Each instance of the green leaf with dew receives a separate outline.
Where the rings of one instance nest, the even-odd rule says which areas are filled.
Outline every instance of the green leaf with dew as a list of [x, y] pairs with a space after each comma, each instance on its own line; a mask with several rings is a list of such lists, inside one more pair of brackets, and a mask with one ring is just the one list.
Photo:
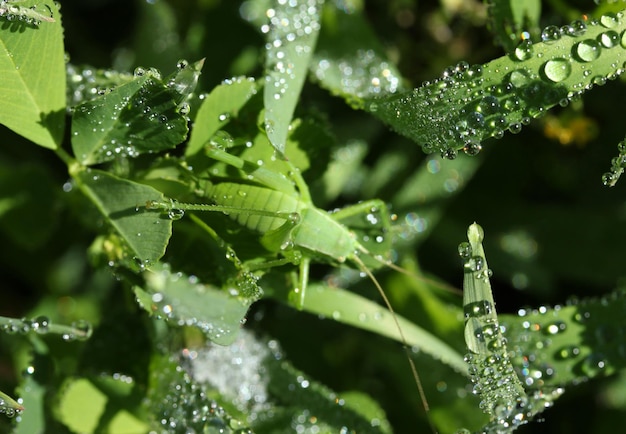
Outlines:
[[517, 133], [534, 118], [538, 117], [556, 105], [566, 105], [572, 100], [595, 86], [602, 85], [621, 74], [626, 56], [626, 41], [621, 36], [626, 29], [626, 20], [619, 14], [606, 14], [597, 21], [575, 21], [561, 29], [554, 26], [548, 27], [542, 31], [543, 42], [533, 43], [527, 39], [509, 55], [501, 57], [483, 65], [469, 65], [465, 61], [447, 69], [440, 78], [424, 83], [420, 88], [365, 100], [365, 108], [400, 133], [420, 144], [425, 152], [439, 152], [452, 159], [461, 148], [471, 156], [481, 150], [481, 142], [491, 137], [500, 138], [507, 131]]
[[528, 395], [513, 367], [511, 355], [499, 324], [489, 278], [491, 277], [482, 244], [484, 237], [483, 229], [475, 223], [468, 228], [468, 241], [459, 245], [459, 253], [464, 262], [464, 295], [463, 300], [465, 323], [465, 339], [468, 350], [465, 359], [469, 365], [470, 377], [474, 385], [474, 391], [481, 399], [480, 407], [491, 419], [481, 432], [494, 433], [509, 433], [529, 421], [552, 404], [562, 393], [562, 388], [549, 391], [536, 391]]
[[78, 186], [100, 212], [103, 217], [124, 241], [130, 250], [132, 259], [142, 266], [156, 261], [163, 256], [172, 232], [172, 220], [157, 211], [146, 209], [146, 202], [153, 200], [165, 200], [163, 194], [149, 186], [130, 181], [99, 170], [76, 167], [71, 172]]
[[195, 117], [193, 129], [185, 153], [188, 157], [201, 151], [203, 147], [215, 133], [227, 124], [231, 119], [236, 118], [242, 107], [256, 94], [258, 86], [253, 78], [236, 78], [228, 80], [217, 86], [206, 96]]
[[[63, 140], [65, 111], [65, 69], [63, 35], [63, 30], [57, 8], [52, 2], [46, 2], [56, 20], [55, 22], [43, 22], [38, 26], [15, 17], [13, 21], [0, 20], [0, 75], [2, 79], [0, 83], [0, 123], [38, 145], [55, 150]], [[41, 2], [28, 0], [18, 6], [25, 9], [38, 3], [41, 8]]]
[[314, 77], [319, 81], [320, 85], [335, 94], [342, 96], [353, 106], [362, 108], [363, 98], [367, 98], [394, 93], [402, 89], [402, 77], [396, 67], [387, 59], [382, 45], [365, 18], [362, 8], [352, 6], [351, 8], [342, 3], [340, 8], [338, 3], [330, 2], [325, 6], [319, 40], [311, 64], [311, 69]]
[[119, 157], [135, 157], [141, 154], [161, 151], [173, 148], [184, 140], [188, 134], [187, 118], [177, 102], [181, 100], [181, 86], [175, 81], [164, 83], [155, 72], [143, 71], [132, 81], [108, 91], [101, 96], [76, 107], [72, 121], [72, 148], [77, 159], [85, 166], [110, 161]]
[[261, 29], [266, 35], [266, 50], [264, 99], [265, 115], [265, 129], [271, 143], [278, 152], [284, 153], [291, 120], [305, 80], [317, 39], [320, 27], [320, 13], [323, 4], [323, 0], [297, 0], [289, 2], [277, 2], [274, 8], [268, 9], [267, 14], [270, 23], [263, 25]]
[[241, 298], [234, 287], [230, 293], [219, 288], [197, 282], [197, 278], [186, 276], [182, 273], [173, 273], [164, 265], [155, 265], [144, 273], [146, 284], [145, 288], [135, 287], [135, 292], [138, 297], [143, 308], [150, 313], [167, 320], [176, 325], [186, 325], [200, 329], [212, 341], [221, 345], [230, 344], [236, 337], [250, 305], [257, 298], [246, 298], [243, 293]]
[[500, 316], [501, 324], [506, 330], [509, 347], [515, 354], [513, 361], [527, 387], [546, 389], [581, 383], [589, 379], [609, 375], [626, 367], [626, 360], [623, 341], [620, 337], [626, 324], [623, 313], [626, 308], [626, 292], [622, 288], [602, 297], [577, 300], [572, 299], [566, 306], [544, 307], [536, 309], [521, 309], [518, 316], [504, 315]]

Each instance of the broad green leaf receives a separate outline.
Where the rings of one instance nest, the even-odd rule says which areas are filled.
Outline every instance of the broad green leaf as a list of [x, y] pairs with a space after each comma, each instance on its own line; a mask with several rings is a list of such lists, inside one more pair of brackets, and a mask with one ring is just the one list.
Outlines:
[[288, 2], [276, 2], [274, 8], [268, 9], [267, 14], [270, 23], [262, 26], [262, 32], [266, 33], [266, 50], [264, 99], [265, 113], [265, 130], [272, 144], [277, 151], [284, 153], [291, 120], [305, 80], [317, 39], [320, 27], [320, 10], [323, 4], [323, 0], [297, 0]]
[[[55, 22], [42, 22], [37, 26], [21, 20], [7, 21], [3, 19], [0, 23], [0, 75], [2, 79], [0, 83], [0, 123], [42, 147], [56, 149], [62, 141], [65, 122], [65, 68], [63, 38], [63, 31], [57, 7], [51, 0], [46, 2], [53, 14]], [[19, 5], [24, 8], [37, 4], [41, 7], [42, 1], [27, 0]]]
[[472, 156], [481, 149], [480, 143], [490, 137], [501, 138], [506, 130], [516, 133], [533, 118], [539, 117], [556, 104], [563, 105], [596, 85], [601, 85], [622, 73], [626, 54], [620, 34], [626, 29], [626, 20], [615, 14], [602, 16], [597, 22], [574, 21], [562, 30], [554, 26], [544, 29], [543, 34], [544, 42], [534, 43], [528, 40], [511, 55], [502, 57], [483, 65], [470, 66], [463, 61], [445, 71], [442, 77], [413, 90], [364, 101], [365, 108], [397, 131], [419, 143], [425, 152], [439, 152], [452, 159], [460, 148]]
[[151, 200], [164, 200], [164, 196], [158, 191], [151, 187], [114, 176], [104, 171], [75, 167], [72, 171], [72, 175], [83, 192], [100, 212], [107, 223], [111, 225], [129, 247], [134, 260], [141, 264], [151, 263], [158, 260], [164, 253], [172, 232], [172, 221], [158, 212], [145, 209], [146, 203]]
[[[332, 288], [318, 284], [311, 284], [307, 288], [303, 310], [319, 315], [323, 315], [343, 323], [388, 337], [402, 343], [402, 339], [392, 315], [386, 308], [377, 303], [352, 292], [337, 288]], [[398, 321], [409, 346], [413, 346], [446, 364], [463, 374], [467, 375], [468, 369], [463, 357], [455, 350], [432, 334], [398, 315]]]
[[548, 388], [580, 383], [586, 380], [611, 374], [626, 367], [626, 359], [624, 355], [624, 343], [621, 337], [626, 323], [623, 313], [626, 306], [626, 292], [619, 290], [600, 298], [571, 301], [568, 305], [551, 308], [543, 307], [539, 309], [522, 309], [519, 316], [507, 315], [501, 316], [501, 324], [506, 328], [507, 338], [511, 348], [515, 353], [514, 362], [517, 366], [525, 383], [534, 388]]
[[390, 94], [402, 89], [402, 78], [396, 67], [386, 58], [383, 47], [363, 15], [363, 10], [351, 10], [344, 7], [340, 9], [335, 1], [325, 6], [319, 41], [311, 63], [311, 69], [315, 78], [319, 81], [321, 86], [329, 90], [333, 93], [344, 97], [350, 103], [358, 107], [363, 98]]
[[78, 160], [86, 166], [112, 160], [118, 157], [135, 157], [143, 153], [151, 153], [173, 148], [186, 138], [188, 131], [186, 115], [180, 111], [177, 103], [181, 98], [179, 91], [183, 89], [175, 82], [164, 84], [155, 73], [143, 72], [134, 80], [118, 87], [93, 100], [84, 103], [76, 107], [72, 122], [72, 148]]
[[124, 433], [130, 434], [144, 432], [148, 430], [146, 423], [140, 420], [121, 406], [129, 404], [126, 399], [132, 392], [134, 385], [131, 381], [125, 380], [122, 375], [116, 374], [116, 376], [109, 376], [101, 375], [92, 379], [83, 377], [68, 379], [61, 390], [59, 398], [57, 414], [62, 422], [74, 432], [94, 433], [106, 428], [107, 432]]
[[237, 116], [240, 110], [252, 96], [256, 94], [257, 90], [257, 85], [253, 78], [235, 78], [237, 79], [228, 80], [214, 88], [201, 105], [194, 120], [194, 127], [190, 136], [190, 140], [185, 152], [186, 156], [190, 156], [198, 153], [214, 134], [223, 127], [233, 118]]
[[244, 295], [234, 294], [234, 288], [229, 293], [213, 286], [205, 285], [197, 282], [197, 278], [190, 278], [181, 273], [171, 273], [167, 267], [157, 265], [144, 273], [146, 284], [145, 290], [135, 286], [135, 292], [140, 299], [140, 303], [144, 309], [160, 318], [166, 319], [176, 325], [185, 325], [198, 328], [206, 334], [212, 342], [222, 345], [230, 344], [235, 339], [250, 305], [257, 298], [248, 298]]

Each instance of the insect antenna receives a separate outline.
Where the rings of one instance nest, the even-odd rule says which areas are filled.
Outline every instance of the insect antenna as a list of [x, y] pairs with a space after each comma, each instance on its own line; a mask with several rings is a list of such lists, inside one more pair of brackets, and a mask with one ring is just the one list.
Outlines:
[[379, 255], [375, 255], [362, 245], [358, 246], [359, 251], [367, 255], [382, 265], [422, 282], [444, 291], [455, 295], [462, 296], [463, 292], [454, 286], [426, 277], [418, 275], [415, 273], [397, 265], [390, 261], [385, 259]]
[[382, 287], [374, 275], [358, 256], [355, 255], [352, 260], [362, 272], [364, 272], [376, 287], [392, 317], [397, 329], [412, 372], [413, 377], [417, 387], [423, 405], [423, 409], [431, 429], [434, 434], [438, 433], [430, 415], [430, 410], [424, 389], [418, 372], [410, 352], [408, 344], [395, 312], [387, 296]]

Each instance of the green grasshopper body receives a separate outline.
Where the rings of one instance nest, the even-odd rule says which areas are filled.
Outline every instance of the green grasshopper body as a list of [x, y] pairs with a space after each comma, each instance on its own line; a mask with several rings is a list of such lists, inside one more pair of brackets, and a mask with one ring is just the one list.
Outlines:
[[[293, 195], [283, 192], [253, 185], [224, 182], [212, 186], [208, 192], [213, 202], [217, 205], [239, 208], [240, 212], [231, 215], [239, 224], [263, 235], [262, 242], [268, 250], [285, 252], [291, 249], [301, 249], [309, 256], [323, 262], [344, 262], [360, 252], [367, 253], [366, 249], [358, 242], [353, 232], [333, 218], [333, 215], [310, 204]], [[276, 214], [273, 216], [254, 214], [251, 210], [260, 210]], [[379, 200], [375, 203], [380, 206]]]
[[[385, 225], [391, 221], [385, 204], [379, 200], [366, 201], [336, 212], [329, 212], [316, 207], [312, 201], [306, 184], [298, 170], [285, 160], [291, 179], [216, 148], [209, 148], [206, 153], [212, 158], [242, 171], [242, 182], [203, 180], [199, 185], [203, 197], [208, 199], [214, 204], [204, 204], [152, 201], [147, 204], [148, 209], [159, 209], [181, 215], [180, 211], [206, 211], [221, 212], [228, 215], [241, 226], [261, 234], [260, 242], [269, 251], [280, 255], [285, 259], [270, 261], [269, 266], [291, 263], [299, 266], [299, 282], [292, 292], [295, 297], [294, 303], [299, 309], [304, 306], [310, 263], [314, 261], [334, 264], [350, 262], [371, 279], [392, 315], [407, 354], [408, 360], [425, 409], [428, 415], [428, 406], [417, 371], [409, 353], [406, 339], [393, 309], [383, 289], [363, 260], [370, 257], [373, 262], [403, 272], [407, 272], [381, 256], [375, 255], [358, 240], [356, 233], [340, 221], [343, 217], [361, 214], [375, 214]], [[379, 237], [385, 238], [382, 232]]]

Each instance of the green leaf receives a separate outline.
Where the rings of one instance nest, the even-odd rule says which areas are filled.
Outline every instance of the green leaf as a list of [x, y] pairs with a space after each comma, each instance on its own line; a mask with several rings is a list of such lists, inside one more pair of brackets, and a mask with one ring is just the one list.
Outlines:
[[459, 245], [459, 253], [464, 262], [464, 293], [463, 302], [465, 322], [465, 339], [468, 351], [465, 359], [470, 366], [471, 379], [474, 386], [474, 391], [481, 399], [480, 407], [486, 413], [490, 415], [491, 421], [484, 427], [482, 432], [493, 433], [507, 433], [526, 423], [549, 406], [563, 393], [562, 389], [544, 390], [528, 394], [514, 370], [506, 340], [499, 325], [490, 280], [491, 272], [488, 267], [483, 246], [484, 232], [478, 224], [474, 223], [468, 229], [468, 241]]
[[203, 147], [215, 133], [226, 125], [231, 119], [236, 117], [241, 109], [257, 91], [257, 85], [253, 78], [235, 78], [237, 79], [228, 80], [213, 89], [210, 94], [206, 97], [199, 109], [194, 121], [194, 125], [185, 154], [187, 156], [193, 155], [200, 151]]
[[[63, 32], [57, 7], [51, 1], [47, 3], [57, 22], [42, 22], [38, 27], [19, 20], [11, 21], [0, 20], [0, 75], [2, 79], [0, 83], [0, 123], [42, 147], [56, 149], [62, 141], [64, 129], [65, 105], [65, 72]], [[20, 3], [20, 7], [27, 7], [39, 2], [31, 0]]]
[[332, 2], [325, 7], [318, 45], [311, 64], [311, 68], [315, 78], [320, 81], [321, 86], [329, 90], [334, 94], [342, 96], [353, 106], [362, 108], [363, 98], [389, 94], [402, 89], [402, 79], [398, 70], [386, 57], [382, 45], [363, 15], [363, 10], [352, 10], [344, 7], [339, 8], [337, 3]]
[[578, 301], [572, 299], [569, 305], [552, 308], [530, 309], [522, 309], [520, 316], [506, 315], [501, 316], [501, 323], [506, 328], [508, 341], [515, 354], [514, 363], [518, 365], [522, 376], [526, 384], [534, 388], [546, 388], [579, 383], [597, 377], [609, 375], [626, 367], [626, 359], [624, 355], [624, 343], [620, 337], [626, 324], [623, 313], [626, 308], [626, 292], [622, 289], [600, 298], [587, 299]]
[[545, 42], [532, 44], [529, 39], [511, 55], [501, 57], [486, 64], [470, 66], [465, 61], [447, 69], [442, 77], [413, 90], [367, 100], [364, 107], [400, 133], [420, 144], [425, 152], [440, 152], [452, 159], [460, 148], [472, 156], [479, 151], [481, 142], [491, 137], [501, 138], [507, 130], [516, 133], [533, 118], [539, 117], [556, 104], [565, 105], [572, 99], [622, 73], [626, 52], [621, 46], [620, 32], [626, 31], [626, 20], [612, 13], [592, 22], [575, 21], [565, 27], [566, 34], [554, 26], [543, 31]]
[[268, 10], [269, 24], [262, 26], [262, 31], [267, 33], [264, 98], [265, 114], [265, 130], [274, 148], [281, 153], [285, 153], [285, 147], [290, 125], [296, 105], [298, 101], [316, 43], [320, 27], [319, 18], [321, 8], [323, 4], [323, 0], [299, 0], [295, 2], [277, 2], [274, 8]]
[[78, 160], [85, 166], [109, 161], [121, 156], [135, 157], [143, 153], [157, 152], [175, 147], [186, 138], [188, 131], [186, 115], [180, 112], [177, 102], [181, 100], [180, 91], [188, 91], [190, 86], [179, 87], [177, 82], [165, 84], [153, 73], [145, 72], [134, 80], [116, 88], [100, 97], [77, 106], [72, 121], [72, 148]]
[[148, 186], [117, 177], [106, 172], [93, 169], [79, 168], [72, 169], [72, 175], [80, 188], [96, 207], [105, 219], [125, 241], [132, 253], [133, 259], [141, 264], [156, 262], [164, 253], [172, 232], [172, 221], [157, 211], [150, 211], [145, 208], [146, 203], [151, 200], [165, 200], [164, 196], [158, 191]]
[[[332, 318], [337, 321], [391, 338], [402, 343], [402, 339], [392, 315], [388, 310], [377, 303], [352, 292], [337, 288], [332, 288], [318, 284], [310, 284], [307, 288], [303, 309], [312, 313]], [[466, 363], [458, 352], [432, 334], [398, 315], [398, 321], [408, 344], [452, 367], [457, 371], [466, 375], [468, 371]]]
[[185, 325], [198, 328], [206, 334], [212, 342], [222, 345], [230, 344], [235, 339], [250, 305], [256, 299], [238, 297], [238, 294], [232, 295], [218, 288], [198, 283], [196, 278], [190, 278], [181, 273], [171, 273], [166, 266], [156, 265], [144, 273], [146, 281], [146, 289], [135, 287], [135, 291], [143, 308], [150, 313], [166, 319], [177, 325]]
[[89, 66], [75, 65], [71, 63], [67, 63], [66, 67], [67, 83], [67, 106], [74, 107], [87, 101], [100, 97], [100, 92], [120, 86], [135, 79], [132, 73], [115, 71], [110, 69], [106, 70], [94, 68]]

